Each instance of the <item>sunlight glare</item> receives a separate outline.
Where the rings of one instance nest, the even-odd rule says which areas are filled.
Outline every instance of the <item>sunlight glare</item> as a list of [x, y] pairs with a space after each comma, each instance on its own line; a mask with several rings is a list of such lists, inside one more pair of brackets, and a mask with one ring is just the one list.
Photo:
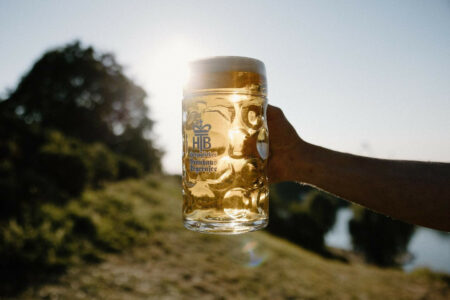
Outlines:
[[200, 52], [184, 40], [178, 39], [169, 43], [164, 47], [162, 47], [155, 57], [155, 62], [153, 66], [154, 69], [152, 73], [156, 74], [156, 81], [153, 82], [153, 88], [155, 92], [164, 98], [174, 96], [174, 92], [181, 97], [182, 89], [188, 78], [189, 72], [188, 63], [193, 60], [199, 57]]
[[258, 241], [254, 240], [247, 240], [244, 244], [241, 250], [244, 253], [248, 254], [248, 260], [245, 265], [252, 268], [257, 267], [261, 265], [267, 260], [268, 256], [261, 244]]
[[172, 38], [158, 44], [155, 48], [154, 54], [149, 53], [149, 60], [145, 63], [148, 69], [146, 78], [147, 82], [146, 86], [150, 92], [151, 112], [155, 121], [155, 131], [162, 133], [158, 138], [159, 145], [164, 149], [174, 149], [163, 156], [163, 164], [168, 172], [181, 172], [181, 166], [178, 159], [181, 155], [181, 137], [174, 139], [175, 134], [180, 134], [179, 127], [182, 119], [181, 108], [183, 93], [183, 86], [188, 78], [188, 62], [199, 58], [205, 54], [190, 42], [184, 39], [176, 38]]

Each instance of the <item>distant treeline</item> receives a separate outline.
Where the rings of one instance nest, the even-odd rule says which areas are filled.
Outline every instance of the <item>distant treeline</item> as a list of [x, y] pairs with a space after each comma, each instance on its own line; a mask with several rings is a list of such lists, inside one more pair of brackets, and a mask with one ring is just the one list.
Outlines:
[[353, 216], [348, 225], [349, 232], [351, 236], [354, 250], [361, 253], [365, 257], [366, 261], [381, 266], [398, 266], [403, 263], [409, 241], [414, 231], [414, 226], [376, 213], [338, 198], [309, 186], [303, 185], [293, 182], [283, 182], [271, 186], [270, 193], [270, 218], [268, 230], [277, 235], [283, 237], [308, 249], [328, 257], [332, 256], [325, 244], [325, 235], [335, 224], [337, 211], [341, 208], [351, 206], [353, 211]]

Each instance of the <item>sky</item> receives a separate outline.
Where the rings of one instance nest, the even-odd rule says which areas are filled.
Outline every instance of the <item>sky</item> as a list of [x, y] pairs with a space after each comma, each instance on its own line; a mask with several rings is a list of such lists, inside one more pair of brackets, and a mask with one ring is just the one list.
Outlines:
[[147, 101], [150, 108], [150, 117], [156, 121], [154, 133], [157, 143], [166, 153], [163, 160], [164, 169], [170, 173], [181, 173], [181, 115], [182, 85], [187, 61], [207, 56], [228, 55], [248, 56], [262, 60], [266, 66], [269, 90], [269, 103], [280, 107], [305, 141], [335, 150], [380, 158], [441, 161], [450, 162], [450, 1], [439, 0], [423, 1], [218, 1], [12, 1], [2, 0], [0, 4], [0, 93], [6, 95], [44, 52], [77, 39], [101, 51], [114, 53], [119, 63], [125, 66], [125, 73], [149, 93]]

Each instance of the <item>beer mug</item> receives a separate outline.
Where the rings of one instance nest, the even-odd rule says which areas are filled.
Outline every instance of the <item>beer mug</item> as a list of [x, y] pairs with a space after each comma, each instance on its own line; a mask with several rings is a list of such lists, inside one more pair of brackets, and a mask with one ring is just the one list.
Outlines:
[[190, 76], [183, 92], [182, 117], [183, 151], [182, 161], [183, 214], [185, 228], [199, 232], [223, 234], [234, 234], [252, 231], [266, 227], [268, 223], [268, 183], [266, 168], [269, 151], [269, 136], [266, 118], [267, 98], [267, 84], [264, 64], [259, 60], [243, 57], [226, 56], [209, 58], [195, 61], [190, 64]]

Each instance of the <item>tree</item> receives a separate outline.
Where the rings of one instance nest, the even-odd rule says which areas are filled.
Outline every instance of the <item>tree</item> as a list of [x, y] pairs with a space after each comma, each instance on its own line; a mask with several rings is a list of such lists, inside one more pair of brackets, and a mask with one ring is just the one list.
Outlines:
[[145, 103], [146, 95], [145, 91], [124, 75], [123, 69], [116, 61], [113, 55], [108, 53], [102, 54], [97, 52], [91, 47], [83, 47], [78, 41], [63, 47], [49, 51], [42, 56], [22, 79], [18, 86], [0, 106], [14, 113], [28, 124], [33, 125], [38, 125], [43, 128], [56, 129], [69, 136], [77, 138], [87, 143], [98, 142], [106, 144], [109, 148], [116, 152], [133, 158], [141, 163], [145, 170], [159, 171], [161, 153], [149, 138], [154, 122], [148, 118], [148, 108]]
[[401, 264], [399, 260], [400, 256], [406, 253], [408, 244], [414, 231], [414, 226], [400, 221], [395, 220], [380, 214], [371, 211], [360, 206], [353, 206], [354, 215], [349, 224], [349, 230], [352, 237], [353, 246], [355, 250], [361, 252], [364, 256], [367, 262], [373, 263], [382, 266], [397, 266]]
[[324, 192], [315, 189], [311, 187], [292, 182], [282, 182], [271, 187], [270, 194], [271, 201], [269, 231], [275, 234], [286, 238], [308, 249], [329, 257], [330, 255], [326, 248], [324, 239], [325, 235], [334, 225], [337, 211], [340, 207], [345, 205], [344, 201]]

